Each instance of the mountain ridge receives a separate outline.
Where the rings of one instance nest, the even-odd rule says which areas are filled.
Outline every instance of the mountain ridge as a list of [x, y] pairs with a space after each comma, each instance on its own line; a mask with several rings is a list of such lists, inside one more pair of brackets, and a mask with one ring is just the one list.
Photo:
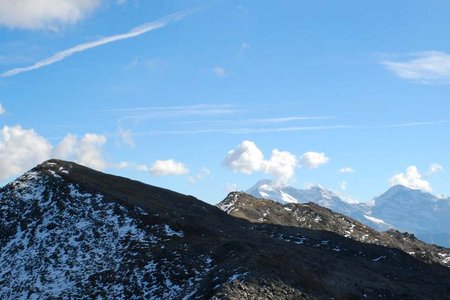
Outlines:
[[288, 226], [293, 226], [318, 230], [325, 230], [336, 233], [347, 238], [366, 243], [380, 245], [399, 249], [411, 255], [428, 263], [438, 263], [450, 268], [450, 249], [433, 245], [427, 244], [419, 240], [412, 234], [405, 232], [403, 233], [393, 229], [383, 232], [379, 232], [360, 222], [342, 214], [334, 212], [327, 208], [322, 207], [313, 202], [305, 203], [290, 203], [284, 204], [268, 199], [258, 199], [252, 196], [242, 192], [232, 192], [221, 202], [217, 206], [230, 215], [247, 220], [254, 223], [259, 223], [274, 224]]
[[438, 197], [426, 192], [400, 185], [393, 186], [379, 196], [374, 198], [371, 203], [350, 203], [343, 200], [331, 191], [321, 187], [314, 187], [307, 189], [299, 189], [288, 186], [279, 186], [268, 180], [262, 180], [246, 191], [247, 193], [257, 198], [271, 199], [281, 203], [302, 203], [313, 202], [337, 212], [341, 213], [381, 231], [392, 228], [413, 233], [427, 242], [439, 244], [443, 246], [450, 246], [450, 198]]
[[[247, 298], [300, 299], [345, 299], [366, 297], [373, 300], [382, 297], [419, 299], [425, 297], [432, 299], [442, 299], [450, 293], [450, 271], [443, 266], [424, 263], [399, 250], [357, 242], [331, 232], [267, 224], [256, 224], [230, 216], [217, 208], [192, 197], [127, 179], [98, 172], [70, 162], [50, 160], [34, 168], [0, 190], [0, 218], [5, 221], [0, 224], [0, 299], [27, 298], [39, 299], [54, 298], [70, 298], [87, 299], [96, 298], [137, 299], [142, 297], [160, 299], [243, 299]], [[343, 250], [339, 252], [332, 250], [338, 246]], [[418, 279], [416, 273], [422, 274]]]

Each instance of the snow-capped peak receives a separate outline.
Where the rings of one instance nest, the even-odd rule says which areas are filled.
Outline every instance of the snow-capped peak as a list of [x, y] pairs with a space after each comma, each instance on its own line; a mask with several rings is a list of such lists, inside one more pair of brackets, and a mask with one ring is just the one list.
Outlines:
[[281, 186], [269, 180], [261, 180], [246, 192], [255, 197], [269, 199], [285, 204], [290, 203], [303, 203], [312, 202], [340, 213], [348, 215], [358, 220], [367, 220], [364, 216], [368, 210], [368, 206], [359, 203], [355, 204], [348, 203], [344, 201], [337, 195], [331, 191], [324, 188], [324, 187], [317, 185], [311, 186], [306, 189], [299, 189], [289, 186]]

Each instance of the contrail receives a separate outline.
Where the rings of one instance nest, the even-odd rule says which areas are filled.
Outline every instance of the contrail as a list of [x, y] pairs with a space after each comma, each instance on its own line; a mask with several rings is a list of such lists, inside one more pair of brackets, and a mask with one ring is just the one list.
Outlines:
[[133, 28], [129, 32], [106, 37], [93, 41], [77, 45], [71, 48], [59, 52], [47, 58], [41, 60], [30, 66], [11, 69], [1, 74], [0, 77], [9, 77], [44, 67], [63, 60], [68, 57], [80, 52], [114, 42], [139, 36], [148, 32], [165, 27], [167, 24], [181, 20], [195, 11], [191, 10], [184, 10], [169, 15], [152, 22]]

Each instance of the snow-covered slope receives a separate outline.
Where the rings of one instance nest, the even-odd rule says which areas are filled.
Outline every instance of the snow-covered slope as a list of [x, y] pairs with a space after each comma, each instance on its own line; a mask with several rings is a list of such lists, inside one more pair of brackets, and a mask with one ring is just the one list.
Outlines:
[[[51, 160], [36, 167], [0, 190], [0, 299], [246, 299], [330, 299], [361, 298], [374, 299], [406, 296], [433, 299], [440, 299], [450, 292], [450, 270], [437, 264], [433, 265], [415, 259], [399, 250], [380, 246], [363, 244], [328, 231], [305, 230], [301, 228], [266, 224], [256, 225], [228, 215], [219, 209], [190, 196], [120, 177], [106, 174], [69, 162]], [[302, 244], [294, 243], [300, 238], [306, 238]], [[411, 277], [410, 273], [422, 276]], [[338, 245], [341, 251], [334, 251]]]
[[292, 203], [305, 203], [312, 202], [334, 211], [348, 216], [361, 222], [368, 223], [372, 226], [376, 227], [371, 220], [367, 219], [365, 216], [370, 210], [370, 206], [362, 203], [349, 203], [344, 201], [331, 191], [330, 191], [319, 186], [314, 186], [307, 189], [299, 189], [289, 186], [281, 186], [269, 180], [262, 180], [246, 191], [246, 193], [255, 197], [273, 200], [283, 204]]
[[[150, 225], [143, 223], [141, 216], [149, 215], [141, 209], [129, 207], [108, 200], [100, 193], [91, 193], [83, 191], [76, 184], [68, 182], [50, 168], [44, 172], [35, 170], [28, 172], [0, 191], [0, 299], [28, 299], [103, 298], [106, 290], [110, 298], [129, 298], [138, 295], [144, 298], [160, 297], [165, 298], [175, 298], [195, 292], [202, 278], [213, 266], [213, 261], [209, 256], [193, 257], [188, 260], [182, 256], [189, 244], [183, 243], [184, 233], [164, 223]], [[176, 243], [180, 248], [171, 248], [169, 256], [163, 248], [170, 243]], [[186, 280], [175, 282], [172, 278], [178, 278], [179, 273], [185, 273]], [[55, 165], [59, 172], [69, 174], [70, 170]]]
[[374, 199], [374, 207], [372, 208], [371, 215], [382, 220], [391, 226], [401, 231], [407, 231], [416, 235], [421, 239], [430, 243], [434, 243], [449, 247], [450, 245], [450, 198], [439, 198], [429, 193], [418, 190], [408, 188], [404, 186], [398, 185], [391, 188], [383, 194]]
[[429, 193], [399, 185], [392, 187], [380, 196], [375, 198], [370, 204], [360, 203], [348, 203], [332, 192], [316, 185], [308, 189], [299, 189], [288, 186], [279, 186], [269, 180], [261, 180], [246, 192], [255, 197], [269, 199], [285, 204], [290, 203], [303, 203], [312, 202], [352, 218], [381, 231], [393, 228], [400, 231], [414, 234], [420, 239], [429, 243], [434, 243], [446, 247], [450, 247], [450, 198], [437, 197]]

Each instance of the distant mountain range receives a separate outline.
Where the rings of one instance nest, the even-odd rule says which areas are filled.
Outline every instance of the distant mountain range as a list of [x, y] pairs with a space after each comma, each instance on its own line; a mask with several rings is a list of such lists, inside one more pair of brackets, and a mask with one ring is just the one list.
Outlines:
[[120, 177], [105, 174], [70, 162], [50, 160], [36, 167], [0, 189], [0, 299], [277, 299], [450, 299], [450, 269], [447, 264], [450, 250], [422, 243], [410, 235], [393, 232], [386, 234], [379, 233], [351, 219], [316, 205], [291, 204], [284, 206], [273, 201], [257, 199], [237, 193], [230, 194], [218, 208], [187, 195]]
[[349, 217], [318, 205], [314, 202], [302, 203], [290, 203], [284, 204], [270, 200], [256, 198], [248, 194], [241, 192], [232, 192], [221, 202], [217, 206], [226, 212], [230, 215], [247, 220], [254, 223], [267, 224], [274, 224], [286, 226], [292, 226], [317, 230], [326, 230], [357, 241], [400, 249], [405, 252], [421, 260], [428, 262], [438, 263], [450, 268], [450, 249], [433, 245], [427, 244], [417, 239], [413, 234], [405, 233], [392, 229], [382, 232], [377, 231]]
[[429, 193], [399, 185], [392, 187], [381, 195], [373, 199], [372, 203], [350, 203], [343, 200], [330, 190], [317, 186], [306, 189], [299, 189], [288, 186], [280, 186], [269, 180], [262, 180], [245, 192], [255, 197], [273, 200], [283, 204], [290, 203], [303, 203], [312, 202], [352, 218], [381, 231], [392, 228], [414, 234], [422, 240], [450, 248], [450, 198], [437, 197]]

